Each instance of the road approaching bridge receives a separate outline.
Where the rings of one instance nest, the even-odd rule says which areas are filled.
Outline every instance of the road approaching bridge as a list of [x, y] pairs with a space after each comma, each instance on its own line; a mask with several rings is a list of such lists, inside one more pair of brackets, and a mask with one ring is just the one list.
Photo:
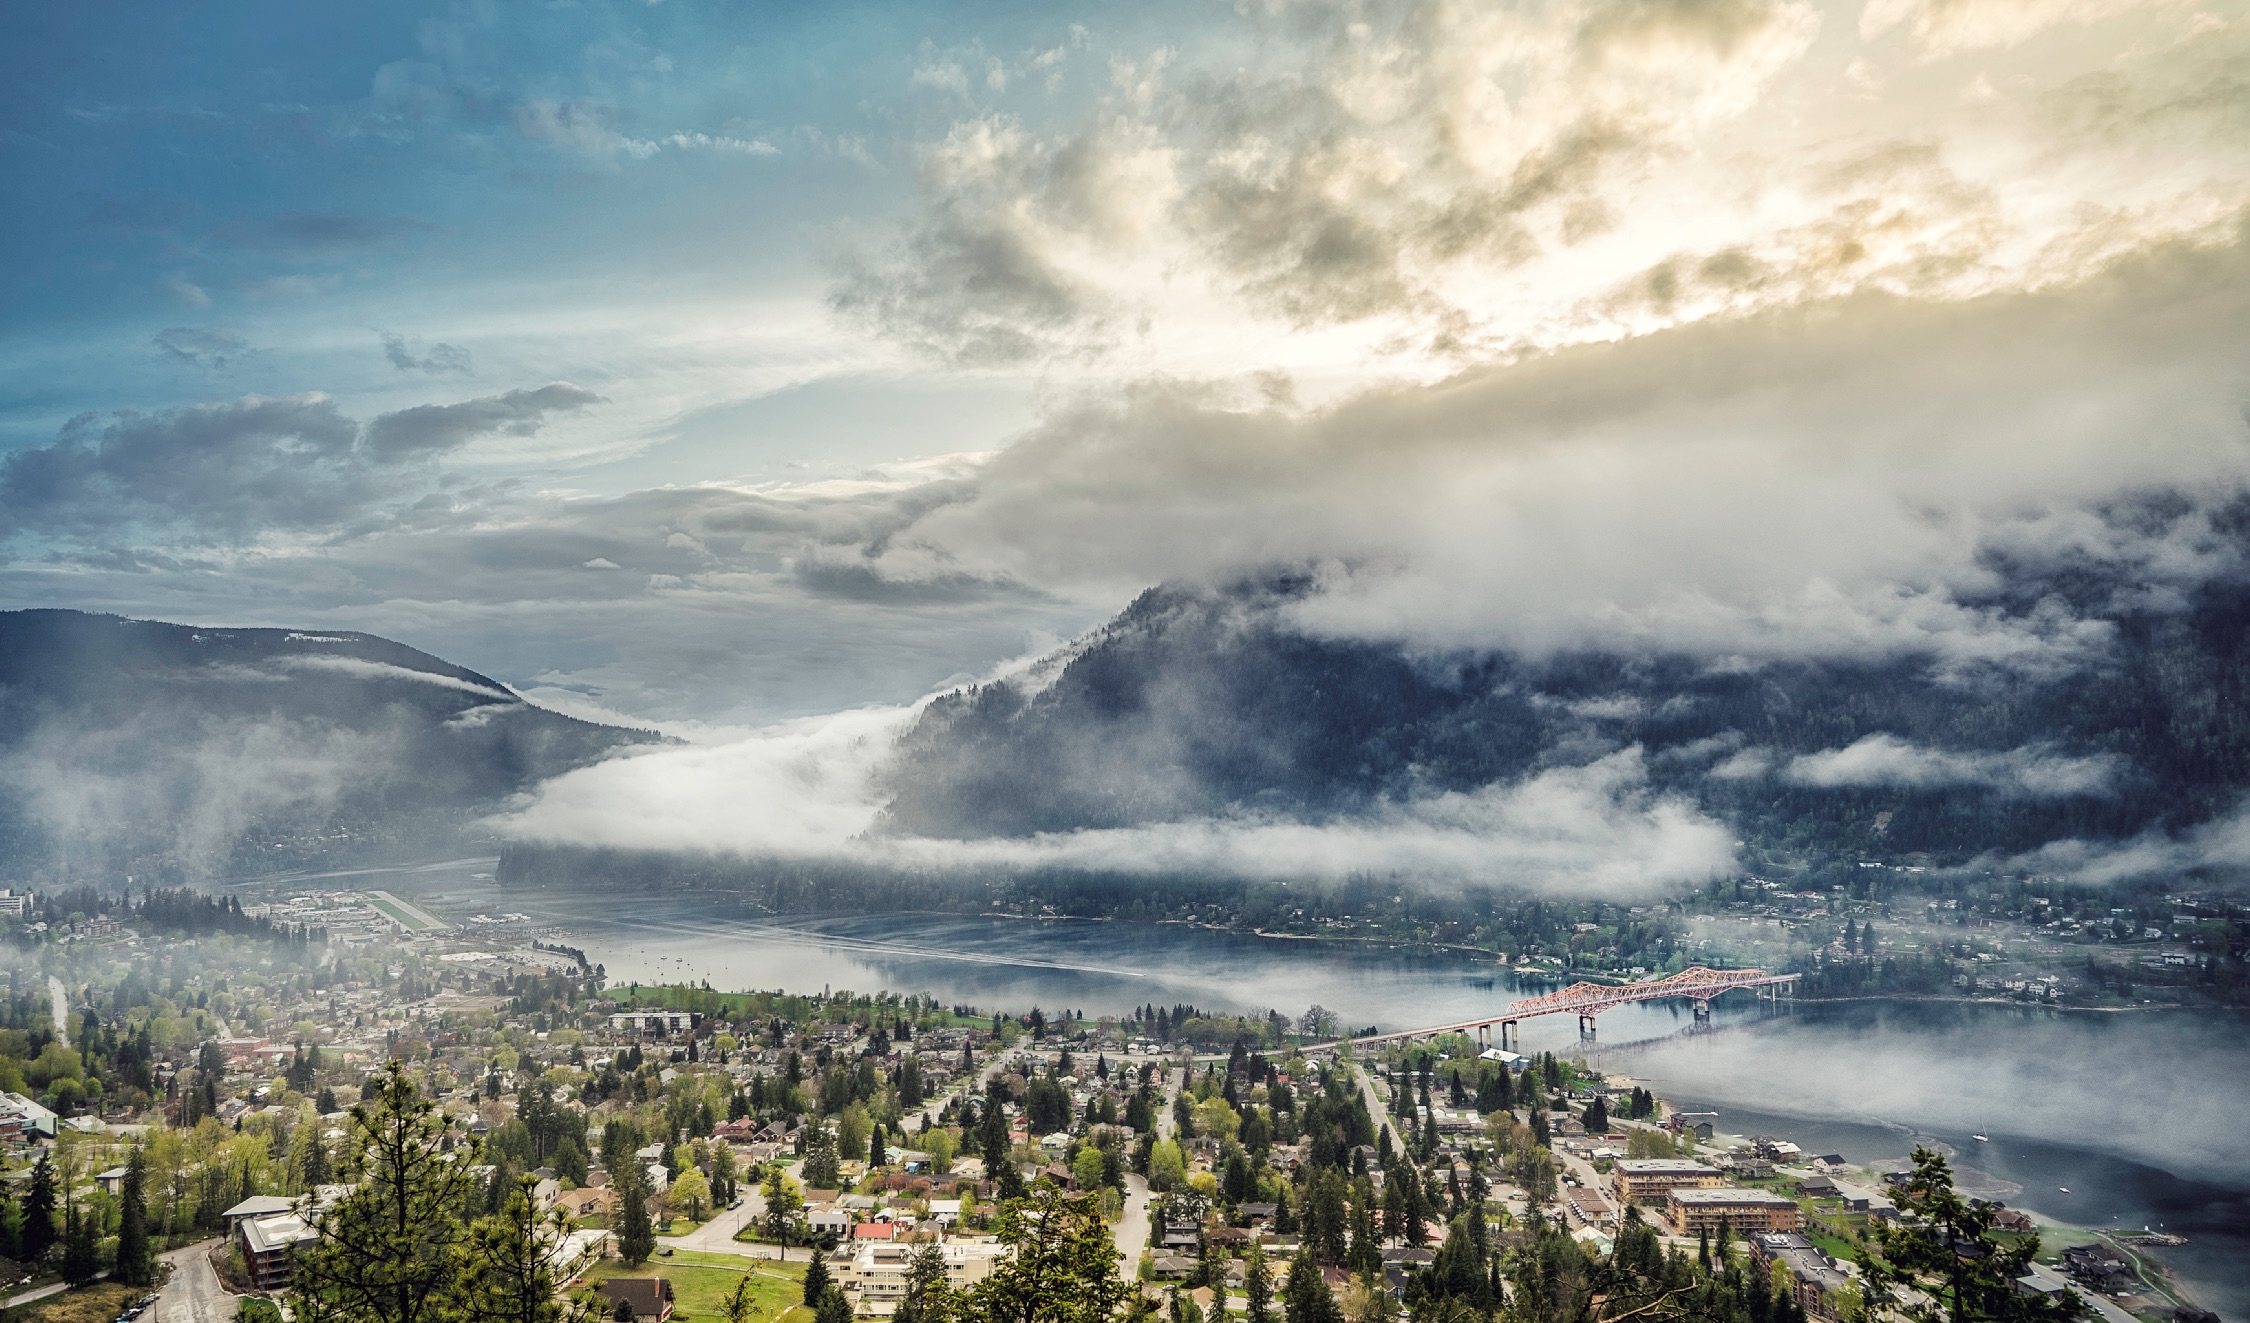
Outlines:
[[1353, 1046], [1460, 1033], [1476, 1033], [1479, 1042], [1489, 1046], [1493, 1027], [1500, 1029], [1500, 1047], [1512, 1048], [1519, 1020], [1572, 1012], [1579, 1016], [1582, 1039], [1594, 1037], [1594, 1018], [1601, 1012], [1626, 1004], [1673, 998], [1691, 999], [1698, 1022], [1708, 1019], [1710, 1000], [1736, 989], [1758, 990], [1777, 998], [1801, 978], [1798, 974], [1773, 974], [1761, 969], [1716, 970], [1696, 965], [1671, 976], [1634, 983], [1606, 984], [1582, 981], [1552, 993], [1513, 1002], [1487, 1017], [1441, 1025], [1348, 1039]]

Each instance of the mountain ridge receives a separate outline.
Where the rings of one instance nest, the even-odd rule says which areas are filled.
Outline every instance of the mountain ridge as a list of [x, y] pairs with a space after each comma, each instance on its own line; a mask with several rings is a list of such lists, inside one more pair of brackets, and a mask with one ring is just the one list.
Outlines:
[[311, 862], [369, 861], [458, 842], [480, 818], [547, 778], [658, 738], [654, 732], [596, 725], [536, 706], [489, 676], [387, 638], [362, 632], [196, 626], [56, 609], [0, 612], [0, 845], [8, 875], [28, 881], [114, 872], [177, 880]]

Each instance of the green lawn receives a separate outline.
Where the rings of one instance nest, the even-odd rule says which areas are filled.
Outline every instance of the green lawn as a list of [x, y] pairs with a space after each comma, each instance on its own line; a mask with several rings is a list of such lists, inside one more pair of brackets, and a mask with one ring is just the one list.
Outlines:
[[587, 1278], [591, 1284], [610, 1277], [662, 1277], [671, 1280], [675, 1302], [675, 1319], [710, 1320], [724, 1319], [722, 1304], [744, 1273], [749, 1272], [756, 1302], [756, 1317], [763, 1323], [807, 1323], [811, 1313], [800, 1304], [804, 1264], [770, 1262], [702, 1252], [681, 1251], [669, 1258], [654, 1258], [640, 1268], [630, 1270], [617, 1261], [606, 1261]]

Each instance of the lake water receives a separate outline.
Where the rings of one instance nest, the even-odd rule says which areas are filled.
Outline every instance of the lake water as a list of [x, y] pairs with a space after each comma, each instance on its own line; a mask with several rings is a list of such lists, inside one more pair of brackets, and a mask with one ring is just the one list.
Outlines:
[[[2190, 1237], [2164, 1258], [2206, 1304], [2234, 1323], [2250, 1323], [2250, 1147], [2240, 1107], [2250, 1096], [2250, 1018], [2226, 1012], [2085, 1013], [1951, 1002], [1764, 1003], [1740, 992], [1715, 1003], [1712, 1025], [1698, 1030], [1686, 1004], [1654, 1003], [1604, 1013], [1597, 1044], [1582, 1044], [1572, 1015], [1524, 1022], [1523, 1049], [1585, 1055], [1608, 1070], [1639, 1076], [1675, 1103], [1718, 1111], [1726, 1132], [1770, 1134], [1862, 1163], [1902, 1159], [1917, 1142], [1941, 1146], [1974, 1190], [2079, 1226], [2155, 1227]], [[1296, 1016], [1317, 1003], [1346, 1025], [1402, 1028], [1467, 1019], [1550, 984], [1519, 982], [1505, 967], [1465, 954], [1352, 943], [1264, 939], [1182, 926], [912, 915], [765, 916], [726, 897], [686, 894], [648, 897], [496, 886], [467, 867], [378, 883], [439, 907], [519, 910], [562, 926], [616, 984], [708, 981], [715, 989], [913, 991], [985, 1008], [1123, 1014], [1144, 1003]]]

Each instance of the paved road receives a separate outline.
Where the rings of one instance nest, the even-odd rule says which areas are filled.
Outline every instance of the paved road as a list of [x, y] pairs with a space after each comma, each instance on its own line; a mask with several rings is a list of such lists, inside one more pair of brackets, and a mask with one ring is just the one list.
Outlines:
[[67, 1289], [67, 1284], [58, 1282], [23, 1292], [0, 1301], [0, 1308], [10, 1309], [56, 1295]]
[[[1126, 1177], [1127, 1192], [1122, 1216], [1113, 1228], [1113, 1243], [1124, 1256], [1123, 1268], [1128, 1280], [1132, 1280], [1141, 1250], [1149, 1245], [1151, 1193], [1145, 1179], [1129, 1172]], [[1159, 1139], [1170, 1138], [1175, 1126], [1172, 1103], [1185, 1080], [1185, 1071], [1167, 1066], [1162, 1077], [1164, 1085], [1158, 1107], [1155, 1133]]]
[[70, 1047], [69, 1030], [68, 995], [64, 985], [58, 977], [50, 975], [47, 981], [52, 1005], [51, 1016], [57, 1043], [66, 1049]]
[[173, 1266], [173, 1271], [161, 1292], [151, 1315], [157, 1323], [233, 1323], [241, 1298], [223, 1291], [210, 1262], [210, 1254], [218, 1241], [208, 1240], [162, 1255], [163, 1260]]

